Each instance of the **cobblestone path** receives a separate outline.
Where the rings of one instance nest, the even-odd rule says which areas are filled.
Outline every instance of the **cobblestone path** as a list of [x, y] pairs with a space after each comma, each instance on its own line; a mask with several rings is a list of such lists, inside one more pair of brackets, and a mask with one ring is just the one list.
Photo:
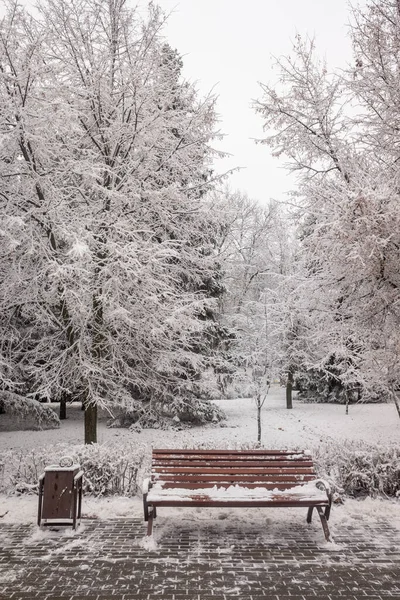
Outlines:
[[315, 524], [309, 529], [300, 517], [298, 525], [282, 523], [271, 532], [252, 525], [239, 527], [233, 522], [202, 522], [201, 526], [176, 522], [158, 532], [160, 538], [154, 548], [143, 543], [144, 527], [140, 519], [121, 518], [105, 521], [85, 520], [78, 532], [46, 530], [42, 532], [32, 525], [0, 525], [0, 598], [16, 600], [39, 598], [43, 600], [155, 600], [218, 600], [236, 598], [247, 600], [264, 598], [274, 600], [387, 600], [400, 599], [400, 532], [384, 521], [360, 527], [336, 526], [334, 545], [323, 542], [322, 530]]

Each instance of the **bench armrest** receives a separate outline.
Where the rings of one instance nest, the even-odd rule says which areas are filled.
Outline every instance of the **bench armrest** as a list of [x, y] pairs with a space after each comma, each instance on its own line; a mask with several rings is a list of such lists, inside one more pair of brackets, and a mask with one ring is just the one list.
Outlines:
[[152, 486], [150, 478], [146, 478], [145, 480], [144, 478], [142, 489], [143, 494], [147, 494], [149, 490]]
[[332, 500], [332, 492], [331, 488], [329, 484], [326, 480], [322, 479], [319, 479], [315, 481], [315, 485], [320, 489], [324, 489], [326, 491], [330, 504]]

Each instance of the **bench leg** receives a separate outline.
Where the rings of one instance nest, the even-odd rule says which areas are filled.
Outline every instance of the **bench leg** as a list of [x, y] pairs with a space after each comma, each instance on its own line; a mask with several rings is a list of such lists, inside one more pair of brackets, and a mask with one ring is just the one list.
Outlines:
[[73, 523], [72, 527], [75, 531], [77, 528], [77, 517], [78, 497], [78, 492], [76, 482], [74, 483], [73, 496]]
[[144, 494], [143, 497], [144, 518], [145, 522], [148, 522], [150, 511], [152, 514], [153, 518], [156, 518], [157, 514], [155, 506], [149, 507], [147, 500], [147, 494]]
[[82, 508], [82, 496], [83, 492], [82, 485], [82, 480], [81, 480], [79, 489], [78, 504], [78, 519], [81, 520]]
[[327, 518], [324, 511], [323, 511], [322, 507], [318, 506], [316, 508], [320, 517], [321, 522], [326, 540], [326, 541], [331, 542], [331, 538], [327, 520]]
[[148, 523], [147, 530], [147, 536], [151, 536], [152, 534], [153, 524], [153, 520], [154, 512], [153, 514], [154, 509], [152, 508], [151, 508], [148, 513], [148, 517], [147, 522]]
[[144, 518], [145, 522], [147, 522], [149, 518], [149, 508], [147, 502], [147, 494], [143, 494], [143, 502], [144, 514]]
[[312, 522], [312, 518], [313, 508], [315, 507], [309, 507], [307, 515], [307, 523], [311, 523]]
[[37, 525], [40, 526], [41, 524], [42, 512], [43, 496], [44, 478], [41, 478], [39, 482], [39, 493], [38, 506]]
[[325, 515], [327, 522], [329, 519], [331, 508], [330, 504], [327, 508], [326, 506], [325, 513]]

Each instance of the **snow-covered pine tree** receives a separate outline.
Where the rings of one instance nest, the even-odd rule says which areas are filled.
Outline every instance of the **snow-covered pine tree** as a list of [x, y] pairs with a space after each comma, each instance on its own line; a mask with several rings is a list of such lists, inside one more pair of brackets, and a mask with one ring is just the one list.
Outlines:
[[[219, 226], [219, 215], [212, 211], [208, 199], [208, 192], [213, 189], [213, 173], [211, 168], [209, 146], [197, 143], [202, 136], [200, 129], [204, 127], [204, 119], [196, 114], [198, 106], [195, 101], [195, 91], [189, 83], [182, 80], [181, 71], [184, 62], [176, 51], [164, 42], [160, 54], [160, 96], [156, 101], [163, 110], [186, 115], [185, 119], [171, 121], [170, 131], [178, 152], [192, 146], [194, 153], [188, 166], [185, 161], [167, 161], [160, 155], [159, 163], [154, 170], [151, 183], [155, 190], [162, 189], [167, 181], [181, 190], [191, 201], [185, 206], [173, 203], [159, 213], [153, 212], [151, 216], [153, 229], [160, 243], [181, 241], [183, 246], [179, 255], [174, 255], [171, 260], [172, 267], [179, 275], [179, 286], [187, 293], [198, 294], [216, 300], [198, 311], [197, 318], [203, 323], [198, 331], [194, 331], [190, 342], [193, 353], [199, 355], [198, 364], [188, 362], [187, 357], [182, 355], [182, 364], [177, 360], [175, 373], [172, 378], [169, 392], [174, 400], [168, 410], [177, 410], [181, 418], [189, 420], [204, 420], [204, 411], [210, 414], [210, 406], [202, 401], [208, 394], [201, 382], [202, 370], [224, 364], [220, 347], [228, 334], [220, 323], [216, 312], [217, 302], [223, 292], [220, 266], [217, 260], [215, 245]], [[198, 261], [204, 261], [204, 272], [199, 271], [198, 266], [192, 263], [194, 258]], [[200, 212], [192, 208], [198, 204], [207, 208]], [[198, 395], [198, 401], [194, 403], [184, 400]], [[171, 216], [167, 221], [165, 215], [168, 209]], [[193, 247], [198, 249], [198, 255], [193, 254]], [[169, 386], [166, 382], [164, 393], [168, 392]], [[167, 96], [164, 91], [165, 86], [170, 91]], [[205, 237], [204, 232], [209, 232]]]

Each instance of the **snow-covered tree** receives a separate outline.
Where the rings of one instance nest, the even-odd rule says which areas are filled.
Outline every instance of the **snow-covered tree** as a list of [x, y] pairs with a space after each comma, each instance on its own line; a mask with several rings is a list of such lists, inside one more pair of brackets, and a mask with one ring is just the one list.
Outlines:
[[10, 2], [0, 29], [1, 175], [1, 191], [3, 231], [2, 300], [4, 331], [15, 330], [15, 340], [7, 341], [13, 362], [22, 364], [31, 391], [57, 399], [63, 394], [82, 399], [85, 407], [85, 441], [96, 441], [97, 406], [136, 407], [138, 411], [157, 411], [162, 404], [170, 411], [187, 409], [199, 393], [199, 375], [217, 326], [211, 316], [215, 302], [210, 291], [217, 272], [213, 248], [217, 226], [202, 199], [202, 191], [207, 189], [213, 153], [210, 146], [215, 130], [214, 98], [199, 99], [194, 87], [180, 79], [180, 59], [164, 42], [161, 33], [164, 18], [160, 10], [151, 4], [145, 21], [122, 0], [110, 0], [100, 3], [90, 0], [46, 0], [39, 5], [39, 16], [34, 20], [15, 2]]
[[268, 206], [263, 206], [240, 192], [225, 192], [223, 199], [225, 222], [222, 232], [220, 250], [224, 271], [224, 283], [226, 291], [222, 304], [223, 320], [234, 333], [235, 341], [231, 359], [236, 366], [236, 379], [242, 379], [249, 392], [261, 397], [267, 382], [278, 376], [284, 367], [282, 342], [286, 316], [286, 298], [283, 292], [291, 269], [292, 250], [290, 227], [280, 206], [272, 201]]
[[368, 5], [364, 12], [354, 11], [353, 41], [355, 50], [355, 66], [346, 74], [329, 72], [325, 63], [316, 57], [314, 41], [298, 38], [291, 57], [279, 60], [280, 81], [276, 89], [262, 84], [263, 95], [255, 106], [264, 119], [265, 141], [277, 155], [286, 155], [289, 159], [288, 167], [298, 172], [299, 188], [297, 196], [299, 228], [302, 241], [294, 308], [298, 317], [296, 331], [292, 344], [302, 356], [303, 368], [309, 373], [318, 373], [321, 381], [330, 382], [356, 398], [382, 397], [398, 379], [399, 355], [399, 275], [395, 266], [400, 258], [397, 149], [398, 145], [396, 123], [400, 115], [398, 76], [399, 20], [398, 2], [391, 0], [379, 0]]

